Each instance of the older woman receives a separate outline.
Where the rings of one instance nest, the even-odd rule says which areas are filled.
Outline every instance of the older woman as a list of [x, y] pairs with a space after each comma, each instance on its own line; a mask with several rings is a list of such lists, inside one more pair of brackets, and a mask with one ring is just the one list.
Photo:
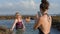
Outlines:
[[22, 19], [22, 17], [17, 11], [15, 20], [11, 29], [13, 32], [13, 30], [16, 25], [16, 34], [23, 34], [23, 30], [25, 29], [25, 26]]

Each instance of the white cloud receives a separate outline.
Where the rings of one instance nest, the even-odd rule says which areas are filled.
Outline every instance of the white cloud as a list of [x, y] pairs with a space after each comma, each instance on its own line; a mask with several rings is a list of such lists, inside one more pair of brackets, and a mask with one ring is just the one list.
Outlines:
[[[12, 2], [9, 0], [10, 2], [6, 2], [4, 4], [0, 4], [0, 11], [4, 10], [5, 9], [7, 11], [8, 14], [8, 11], [10, 11], [10, 13], [13, 11], [15, 13], [17, 9], [18, 11], [23, 12], [25, 15], [27, 13], [29, 14], [29, 13], [35, 14], [37, 11], [39, 11], [39, 4], [40, 4], [40, 2], [37, 2], [36, 4], [35, 0], [20, 0], [17, 2], [14, 0], [15, 2]], [[50, 1], [50, 11], [52, 10], [55, 10], [55, 12], [60, 9], [60, 4], [55, 1], [54, 3], [53, 0], [49, 0]], [[52, 13], [51, 11], [50, 13]], [[1, 9], [3, 9], [1, 10]], [[9, 10], [7, 11], [7, 10]], [[35, 12], [33, 13], [33, 12]], [[37, 0], [38, 1], [38, 0]], [[52, 2], [51, 1], [52, 1]], [[56, 3], [55, 2], [56, 2]], [[3, 13], [3, 12], [2, 12]]]
[[55, 2], [51, 3], [53, 2], [50, 2], [50, 6], [49, 9], [50, 7], [49, 12], [51, 14], [59, 14], [60, 12], [60, 4]]
[[10, 6], [13, 6], [13, 3], [9, 3], [6, 5]]
[[20, 5], [20, 7], [22, 7], [23, 9], [23, 7], [27, 9], [36, 9], [36, 2], [35, 4], [34, 0], [29, 0], [31, 1], [28, 0], [26, 1], [21, 1], [16, 4]]
[[50, 8], [55, 9], [59, 7], [59, 4], [55, 3], [51, 3], [50, 6]]
[[34, 0], [28, 0], [24, 1], [22, 0], [22, 1], [15, 3], [10, 2], [2, 4], [4, 8], [5, 7], [8, 8], [6, 7], [11, 7], [15, 8], [19, 7], [30, 10], [30, 9], [34, 9], [34, 11], [37, 7], [36, 6], [36, 2], [35, 4]]
[[[24, 12], [24, 13], [32, 13], [33, 14], [32, 11], [36, 13], [38, 10], [37, 10], [39, 6], [38, 6], [39, 4], [35, 2], [34, 2], [34, 0], [26, 0], [25, 2], [24, 0], [21, 0], [19, 2], [13, 3], [13, 2], [6, 2], [6, 3], [2, 4], [3, 6], [1, 8], [5, 8], [7, 10], [9, 9], [9, 11], [13, 11], [14, 10], [14, 13], [17, 9], [18, 11], [21, 10], [21, 12]], [[38, 6], [38, 7], [37, 7]]]
[[0, 5], [0, 9], [2, 7], [1, 3]]

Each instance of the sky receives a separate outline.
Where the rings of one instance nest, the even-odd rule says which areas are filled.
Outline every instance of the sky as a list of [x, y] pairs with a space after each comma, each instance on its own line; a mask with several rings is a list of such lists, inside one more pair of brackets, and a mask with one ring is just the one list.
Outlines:
[[[0, 15], [15, 14], [17, 12], [18, 12], [24, 15], [33, 15], [37, 13], [39, 10], [40, 12], [39, 7], [39, 6], [41, 2], [41, 0], [0, 0]], [[60, 0], [48, 0], [50, 4], [48, 12], [50, 14], [60, 14]]]

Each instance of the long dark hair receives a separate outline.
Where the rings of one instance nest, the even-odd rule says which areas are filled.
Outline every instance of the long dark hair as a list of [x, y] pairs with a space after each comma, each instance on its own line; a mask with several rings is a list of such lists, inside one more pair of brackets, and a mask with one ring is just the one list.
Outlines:
[[49, 2], [46, 0], [41, 0], [40, 9], [42, 9], [44, 13], [46, 10], [47, 9], [49, 9]]

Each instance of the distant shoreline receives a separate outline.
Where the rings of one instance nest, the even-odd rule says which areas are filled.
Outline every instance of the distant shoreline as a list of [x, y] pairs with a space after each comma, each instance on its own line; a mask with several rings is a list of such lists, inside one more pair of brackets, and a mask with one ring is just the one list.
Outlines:
[[[0, 20], [6, 20], [11, 19], [15, 19], [15, 16], [13, 15], [0, 15]], [[31, 19], [35, 19], [35, 16], [33, 15], [34, 16], [30, 15], [23, 15], [22, 18], [24, 19], [28, 17], [31, 17]]]
[[[15, 15], [0, 15], [0, 20], [6, 20], [11, 19], [15, 19]], [[22, 15], [23, 20], [24, 19], [28, 17], [29, 17], [34, 20], [36, 17], [35, 15]], [[53, 16], [51, 17], [55, 20], [60, 20], [60, 16]]]

